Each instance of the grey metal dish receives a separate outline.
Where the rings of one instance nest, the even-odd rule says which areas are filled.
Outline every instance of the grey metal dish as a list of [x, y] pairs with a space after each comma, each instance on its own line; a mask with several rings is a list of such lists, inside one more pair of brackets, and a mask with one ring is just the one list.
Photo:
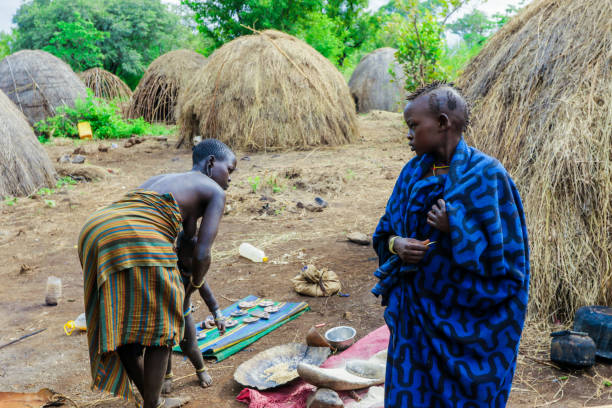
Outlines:
[[338, 350], [343, 350], [349, 347], [353, 344], [355, 340], [356, 330], [349, 326], [339, 326], [331, 329], [327, 330], [325, 334], [325, 338], [329, 343], [332, 347]]
[[262, 390], [276, 387], [290, 382], [298, 377], [297, 368], [298, 364], [302, 362], [318, 366], [324, 362], [332, 351], [327, 347], [309, 347], [303, 344], [293, 343], [273, 347], [257, 354], [239, 366], [234, 373], [234, 377], [235, 381], [244, 386], [255, 388]]

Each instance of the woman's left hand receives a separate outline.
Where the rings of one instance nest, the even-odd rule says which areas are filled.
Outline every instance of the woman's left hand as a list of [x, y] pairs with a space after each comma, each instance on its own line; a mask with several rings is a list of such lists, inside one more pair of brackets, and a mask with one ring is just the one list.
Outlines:
[[427, 223], [437, 229], [445, 233], [450, 233], [450, 227], [447, 213], [445, 203], [443, 199], [439, 199], [436, 204], [433, 205], [431, 210], [427, 214]]

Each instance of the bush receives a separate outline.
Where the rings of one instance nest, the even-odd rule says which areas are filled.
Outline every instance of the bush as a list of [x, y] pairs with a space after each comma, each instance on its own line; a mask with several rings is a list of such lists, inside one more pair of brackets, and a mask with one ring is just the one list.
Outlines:
[[88, 94], [85, 100], [77, 99], [74, 108], [66, 106], [57, 108], [57, 115], [38, 122], [33, 126], [40, 141], [44, 143], [51, 137], [78, 137], [77, 122], [89, 122], [95, 139], [111, 139], [128, 138], [133, 135], [152, 134], [168, 134], [175, 131], [164, 126], [151, 124], [141, 119], [125, 119], [121, 116], [120, 111], [116, 104], [93, 96], [93, 92], [88, 89]]

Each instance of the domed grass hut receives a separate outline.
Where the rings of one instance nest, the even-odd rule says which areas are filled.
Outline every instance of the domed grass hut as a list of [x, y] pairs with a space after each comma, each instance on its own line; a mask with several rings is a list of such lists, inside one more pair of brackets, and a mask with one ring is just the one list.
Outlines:
[[51, 187], [55, 185], [55, 172], [49, 157], [36, 137], [25, 116], [4, 93], [0, 90], [0, 197], [13, 196], [27, 196], [42, 187]]
[[101, 68], [96, 67], [89, 69], [78, 74], [79, 78], [82, 80], [86, 87], [91, 89], [96, 97], [109, 100], [120, 99], [129, 99], [132, 95], [132, 90], [117, 76], [112, 73]]
[[192, 80], [195, 72], [205, 65], [208, 59], [194, 51], [181, 49], [169, 52], [159, 57], [152, 62], [142, 78], [132, 96], [126, 115], [131, 118], [143, 117], [147, 122], [164, 122], [168, 124], [175, 124], [177, 116], [175, 112], [179, 90]]
[[467, 136], [468, 142], [499, 159], [513, 176], [524, 201], [530, 238], [532, 267], [530, 311], [533, 317], [571, 319], [576, 309], [582, 305], [612, 304], [612, 35], [609, 25], [612, 20], [612, 3], [595, 0], [535, 0], [492, 37], [486, 46], [465, 70], [458, 83], [473, 103], [472, 124]]
[[86, 97], [86, 90], [85, 86], [68, 64], [48, 52], [37, 50], [22, 50], [8, 56], [0, 61], [0, 88], [24, 114], [31, 125], [47, 117], [55, 115], [57, 107], [65, 105], [73, 106], [76, 99]]
[[[375, 50], [363, 57], [355, 69], [349, 81], [349, 87], [358, 113], [365, 113], [373, 109], [395, 112], [402, 111], [406, 96], [404, 87], [405, 77], [402, 67], [395, 58], [396, 49], [386, 47]], [[390, 68], [396, 76], [394, 77], [390, 74]]]
[[194, 136], [199, 135], [205, 138], [218, 138], [233, 148], [254, 151], [301, 149], [319, 145], [338, 145], [352, 141], [358, 133], [354, 104], [345, 81], [340, 73], [328, 60], [307, 44], [290, 35], [275, 30], [267, 30], [260, 33], [240, 37], [222, 46], [209, 57], [207, 65], [199, 71], [191, 86], [180, 97], [181, 113], [178, 120], [180, 135], [179, 144], [191, 144]]

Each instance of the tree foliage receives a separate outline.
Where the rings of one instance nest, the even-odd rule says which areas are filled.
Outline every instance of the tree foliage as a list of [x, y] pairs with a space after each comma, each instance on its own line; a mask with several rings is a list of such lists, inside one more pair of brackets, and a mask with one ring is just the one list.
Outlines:
[[399, 35], [398, 48], [396, 55], [398, 62], [403, 65], [406, 76], [406, 90], [411, 91], [434, 80], [446, 78], [443, 66], [439, 63], [444, 53], [445, 48], [444, 33], [444, 26], [449, 16], [469, 0], [394, 0], [386, 9], [398, 14], [403, 18], [398, 20], [395, 30]]
[[0, 32], [0, 60], [11, 53], [11, 44], [14, 39], [14, 37], [12, 33], [10, 33]]
[[[97, 45], [104, 56], [102, 63], [104, 68], [118, 75], [130, 85], [134, 86], [150, 62], [161, 54], [183, 46], [194, 36], [190, 29], [181, 23], [181, 17], [172, 11], [159, 0], [26, 0], [17, 11], [12, 21], [16, 24], [16, 36], [13, 46], [13, 51], [21, 49], [43, 49], [58, 43], [57, 32], [74, 32], [84, 28], [83, 21], [92, 24], [95, 30], [105, 33], [105, 38]], [[60, 47], [67, 51], [68, 43]], [[55, 35], [56, 43], [52, 42]]]
[[91, 21], [87, 21], [82, 18], [78, 12], [74, 12], [74, 21], [70, 22], [61, 21], [57, 23], [57, 29], [49, 41], [49, 45], [42, 48], [67, 62], [75, 71], [82, 71], [91, 68], [101, 66], [104, 58], [99, 45], [109, 34], [96, 29]]
[[320, 0], [306, 0], [297, 2], [289, 0], [182, 0], [182, 4], [193, 10], [198, 27], [202, 34], [212, 39], [215, 48], [237, 37], [252, 33], [247, 27], [259, 29], [277, 29], [281, 31], [290, 32], [300, 18], [316, 10], [321, 4]]
[[300, 1], [284, 0], [182, 0], [182, 3], [192, 10], [200, 32], [206, 37], [210, 38], [214, 48], [240, 36], [253, 33], [247, 26], [258, 30], [275, 29], [295, 35], [308, 43], [339, 66], [343, 64], [344, 60], [366, 40], [371, 33], [371, 26], [367, 24], [371, 15], [365, 11], [368, 0], [304, 0]]

